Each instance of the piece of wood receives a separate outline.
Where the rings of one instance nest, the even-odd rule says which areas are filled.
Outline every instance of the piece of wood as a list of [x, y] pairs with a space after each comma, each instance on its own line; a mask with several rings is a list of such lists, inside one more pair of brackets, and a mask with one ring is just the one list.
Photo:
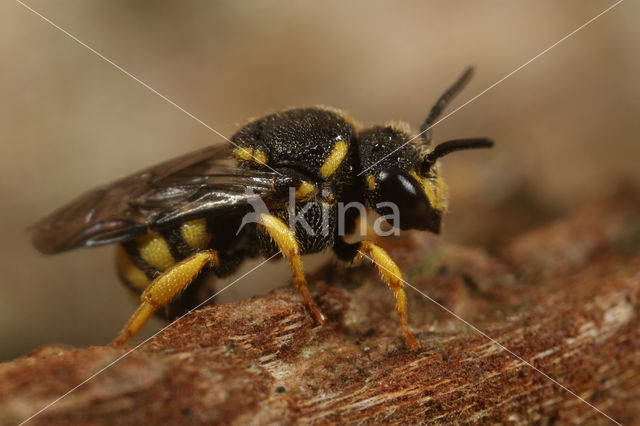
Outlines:
[[[452, 246], [426, 234], [416, 234], [410, 244], [395, 243], [389, 252], [406, 272], [407, 281], [433, 300], [408, 287], [410, 327], [423, 348], [411, 352], [397, 326], [392, 295], [370, 264], [348, 269], [330, 265], [309, 276], [314, 298], [329, 320], [316, 329], [296, 290], [287, 286], [260, 298], [203, 308], [183, 319], [34, 418], [30, 424], [106, 424], [317, 423], [355, 422], [386, 423], [515, 422], [610, 423], [605, 417], [512, 354], [516, 354], [616, 420], [626, 424], [638, 422], [640, 411], [640, 204], [638, 195], [627, 190], [619, 197], [587, 207], [575, 215], [519, 237], [495, 257], [477, 249]], [[0, 423], [19, 423], [126, 352], [109, 346], [84, 349], [49, 345], [0, 367]], [[512, 355], [435, 304], [435, 300], [508, 348]]]

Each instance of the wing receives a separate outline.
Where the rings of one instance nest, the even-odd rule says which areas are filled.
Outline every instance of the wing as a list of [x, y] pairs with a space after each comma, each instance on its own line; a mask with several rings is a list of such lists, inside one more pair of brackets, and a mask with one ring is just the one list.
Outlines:
[[282, 201], [275, 191], [277, 172], [238, 168], [227, 145], [221, 145], [199, 150], [148, 169], [87, 193], [44, 219], [32, 227], [34, 246], [43, 253], [54, 253], [84, 246], [94, 246], [129, 240], [146, 234], [149, 229], [157, 229], [179, 220], [208, 213], [248, 207], [251, 200], [261, 198], [270, 209]]

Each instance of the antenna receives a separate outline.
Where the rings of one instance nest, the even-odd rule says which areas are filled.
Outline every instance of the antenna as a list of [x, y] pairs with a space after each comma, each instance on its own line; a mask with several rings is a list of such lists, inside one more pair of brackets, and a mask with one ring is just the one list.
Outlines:
[[469, 66], [458, 79], [438, 100], [432, 108], [428, 116], [420, 127], [421, 137], [426, 144], [430, 144], [431, 136], [427, 130], [439, 117], [450, 102], [464, 87], [469, 81], [473, 74], [474, 70], [473, 66]]
[[469, 139], [460, 139], [447, 141], [438, 145], [428, 154], [426, 156], [421, 166], [421, 173], [426, 174], [433, 165], [437, 159], [453, 152], [461, 150], [484, 148], [491, 148], [494, 144], [493, 140], [486, 138], [471, 138]]

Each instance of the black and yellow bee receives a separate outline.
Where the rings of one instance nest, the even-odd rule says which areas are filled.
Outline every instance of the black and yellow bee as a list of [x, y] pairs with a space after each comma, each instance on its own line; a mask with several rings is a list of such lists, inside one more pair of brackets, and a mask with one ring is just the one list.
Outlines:
[[[429, 129], [452, 98], [470, 78], [472, 71], [470, 67], [439, 99], [422, 125], [420, 137], [397, 125], [376, 126], [361, 130], [352, 119], [338, 111], [320, 107], [292, 109], [263, 117], [244, 126], [232, 137], [230, 145], [209, 147], [180, 157], [89, 192], [35, 225], [33, 243], [42, 253], [54, 253], [81, 247], [117, 243], [117, 268], [123, 282], [141, 297], [142, 302], [116, 340], [120, 345], [133, 337], [158, 308], [166, 307], [166, 314], [175, 316], [194, 306], [208, 295], [199, 276], [202, 271], [208, 270], [221, 277], [232, 273], [245, 257], [274, 256], [280, 251], [290, 262], [295, 284], [318, 324], [326, 319], [309, 294], [300, 255], [332, 249], [339, 259], [348, 262], [359, 261], [365, 255], [373, 259], [389, 287], [393, 290], [401, 329], [411, 346], [419, 346], [407, 327], [407, 308], [401, 271], [383, 249], [370, 240], [348, 244], [339, 230], [353, 232], [362, 210], [350, 209], [340, 218], [338, 214], [338, 203], [360, 203], [387, 217], [390, 204], [397, 207], [400, 229], [424, 229], [438, 234], [447, 202], [447, 190], [440, 173], [439, 158], [455, 150], [492, 146], [492, 141], [483, 138], [448, 141], [431, 148]], [[289, 226], [293, 214], [305, 221]], [[259, 212], [253, 207], [258, 200], [266, 208]], [[290, 192], [295, 202], [291, 207]], [[255, 220], [246, 220], [252, 213]]]

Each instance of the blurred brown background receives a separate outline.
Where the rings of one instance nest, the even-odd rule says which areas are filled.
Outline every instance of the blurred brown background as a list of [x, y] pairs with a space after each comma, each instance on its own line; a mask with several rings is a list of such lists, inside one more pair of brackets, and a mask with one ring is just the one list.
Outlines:
[[[608, 7], [613, 1], [527, 2], [491, 1], [419, 2], [259, 2], [57, 1], [30, 0], [30, 6], [228, 137], [249, 118], [293, 106], [323, 104], [343, 108], [365, 125], [400, 118], [417, 128], [434, 101], [468, 64], [476, 65], [476, 77], [449, 110], [454, 109]], [[2, 220], [0, 224], [0, 360], [15, 357], [41, 344], [56, 342], [78, 345], [105, 344], [114, 336], [135, 308], [113, 269], [113, 246], [72, 252], [47, 258], [31, 248], [26, 227], [87, 189], [191, 150], [223, 140], [17, 3], [4, 1], [0, 6], [1, 90], [0, 115]], [[461, 243], [484, 245], [492, 250], [521, 230], [557, 216], [597, 196], [608, 193], [622, 178], [639, 182], [640, 111], [638, 2], [626, 1], [433, 129], [436, 142], [458, 137], [491, 136], [498, 142], [495, 150], [454, 155], [443, 161], [452, 195], [444, 238]], [[226, 298], [262, 293], [255, 282], [281, 285], [289, 278], [285, 265], [272, 265], [227, 291]], [[146, 336], [162, 323], [156, 322], [145, 328]]]

